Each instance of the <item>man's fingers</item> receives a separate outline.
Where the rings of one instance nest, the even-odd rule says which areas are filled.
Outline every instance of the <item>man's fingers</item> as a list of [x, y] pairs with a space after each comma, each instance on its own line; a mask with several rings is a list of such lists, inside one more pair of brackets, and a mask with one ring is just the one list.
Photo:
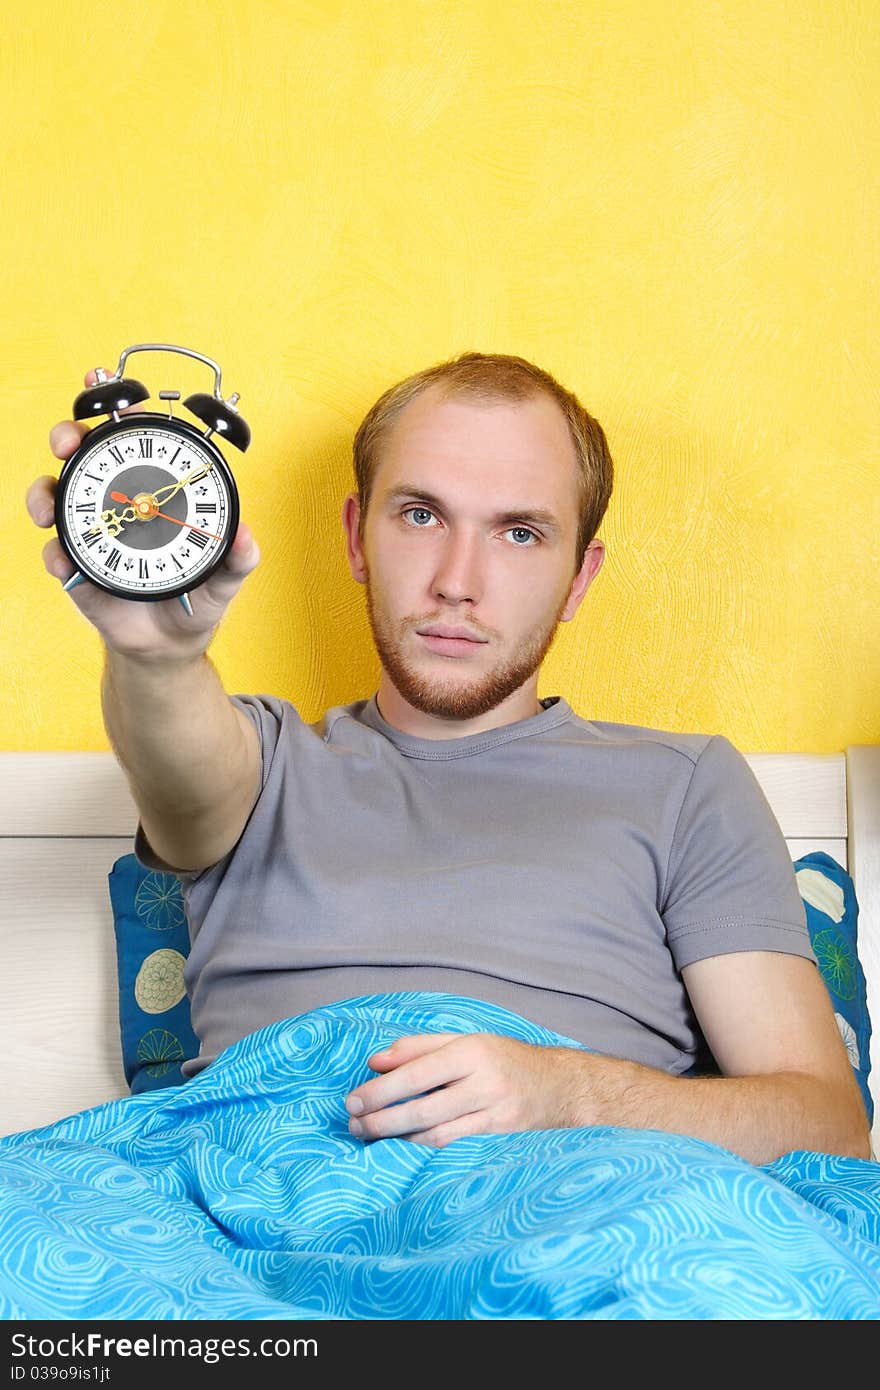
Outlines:
[[56, 424], [51, 430], [49, 436], [49, 444], [54, 455], [61, 460], [65, 460], [71, 456], [79, 446], [88, 431], [88, 427], [83, 423], [70, 420], [65, 420]]
[[50, 575], [64, 583], [70, 578], [74, 571], [74, 567], [64, 551], [59, 541], [55, 538], [48, 542], [43, 548], [42, 555], [44, 566]]
[[49, 475], [43, 475], [34, 481], [30, 486], [26, 494], [26, 507], [31, 518], [39, 527], [48, 527], [54, 524], [54, 497], [57, 479]]
[[404, 1136], [412, 1143], [436, 1149], [442, 1148], [459, 1138], [486, 1133], [492, 1133], [493, 1129], [487, 1129], [485, 1121], [478, 1110], [457, 1117], [449, 1123], [438, 1124], [427, 1130], [408, 1134]]
[[244, 523], [240, 523], [232, 546], [226, 557], [226, 567], [233, 573], [239, 576], [243, 576], [250, 573], [256, 567], [260, 560], [260, 550], [249, 527]]
[[360, 1116], [395, 1105], [410, 1098], [420, 1096], [462, 1080], [468, 1074], [468, 1068], [461, 1065], [461, 1057], [448, 1049], [439, 1048], [383, 1068], [379, 1065], [383, 1054], [373, 1054], [370, 1063], [373, 1069], [383, 1073], [352, 1091], [346, 1098], [346, 1108], [351, 1115]]
[[373, 1070], [386, 1071], [436, 1050], [460, 1035], [452, 1033], [430, 1033], [405, 1036], [398, 1038], [393, 1044], [372, 1054], [368, 1061]]
[[257, 567], [260, 557], [259, 549], [248, 527], [241, 522], [232, 546], [226, 556], [223, 564], [204, 584], [205, 596], [214, 603], [225, 607], [238, 592], [245, 578]]
[[457, 1082], [438, 1090], [390, 1105], [378, 1111], [351, 1118], [349, 1122], [349, 1133], [369, 1141], [394, 1137], [410, 1137], [435, 1130], [439, 1126], [444, 1126], [476, 1113], [470, 1089], [465, 1083]]

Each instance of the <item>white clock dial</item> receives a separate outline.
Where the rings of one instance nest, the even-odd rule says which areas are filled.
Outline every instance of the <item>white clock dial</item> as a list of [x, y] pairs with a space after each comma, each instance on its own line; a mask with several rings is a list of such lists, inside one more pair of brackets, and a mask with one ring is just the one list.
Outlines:
[[74, 564], [88, 578], [114, 592], [137, 598], [166, 597], [196, 586], [217, 566], [231, 543], [238, 518], [237, 495], [228, 469], [218, 450], [185, 423], [155, 415], [146, 425], [142, 417], [128, 425], [125, 420], [93, 430], [64, 471], [56, 517], [59, 533]]

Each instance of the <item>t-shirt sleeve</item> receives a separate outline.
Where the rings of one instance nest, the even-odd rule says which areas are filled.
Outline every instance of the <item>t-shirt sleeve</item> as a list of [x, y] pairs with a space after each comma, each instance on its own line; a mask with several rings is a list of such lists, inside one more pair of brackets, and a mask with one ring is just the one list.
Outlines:
[[302, 723], [298, 712], [291, 703], [276, 696], [237, 694], [230, 697], [232, 703], [248, 717], [256, 728], [261, 743], [262, 765], [261, 791], [265, 787], [285, 724], [293, 722], [298, 726]]
[[[299, 723], [300, 719], [296, 710], [290, 703], [277, 697], [266, 695], [235, 694], [229, 697], [232, 703], [244, 713], [254, 725], [260, 738], [262, 763], [261, 792], [265, 787], [278, 746], [284, 721], [292, 719]], [[176, 870], [158, 857], [150, 845], [139, 820], [136, 830], [133, 850], [138, 861], [147, 868], [176, 874], [184, 888], [190, 886], [216, 866], [210, 866], [197, 872], [187, 872]]]
[[703, 958], [743, 951], [776, 951], [815, 960], [793, 863], [782, 831], [747, 760], [725, 737], [710, 738], [697, 760], [681, 806], [673, 837], [661, 905], [668, 943], [678, 970]]

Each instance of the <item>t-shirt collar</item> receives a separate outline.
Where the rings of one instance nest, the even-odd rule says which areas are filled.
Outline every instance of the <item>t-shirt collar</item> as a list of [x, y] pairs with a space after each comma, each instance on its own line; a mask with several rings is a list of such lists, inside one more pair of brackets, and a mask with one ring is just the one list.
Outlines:
[[474, 734], [446, 739], [429, 739], [414, 737], [395, 728], [382, 717], [375, 693], [362, 707], [358, 716], [361, 722], [384, 736], [404, 755], [438, 761], [471, 755], [516, 739], [535, 735], [557, 726], [571, 717], [571, 708], [566, 700], [558, 696], [546, 697], [539, 702], [542, 708], [532, 716]]

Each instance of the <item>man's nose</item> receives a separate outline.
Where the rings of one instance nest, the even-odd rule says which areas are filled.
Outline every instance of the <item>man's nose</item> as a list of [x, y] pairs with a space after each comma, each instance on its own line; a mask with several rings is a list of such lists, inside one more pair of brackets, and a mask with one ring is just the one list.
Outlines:
[[449, 603], [477, 602], [482, 595], [483, 579], [482, 539], [473, 532], [453, 531], [449, 529], [441, 548], [432, 588], [435, 596]]

